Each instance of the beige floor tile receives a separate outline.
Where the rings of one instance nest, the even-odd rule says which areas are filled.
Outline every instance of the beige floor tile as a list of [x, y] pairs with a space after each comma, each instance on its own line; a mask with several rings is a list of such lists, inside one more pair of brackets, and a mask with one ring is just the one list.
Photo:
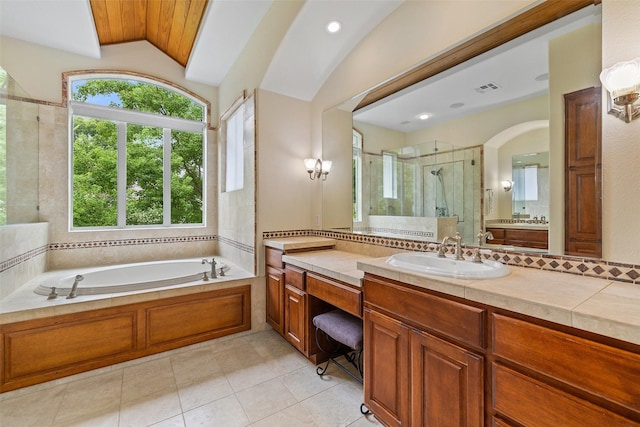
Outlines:
[[152, 426], [149, 427], [185, 427], [184, 419], [182, 414], [177, 416], [176, 416], [152, 425]]
[[295, 351], [269, 356], [264, 358], [264, 361], [278, 376], [283, 375], [303, 367], [313, 366], [302, 354], [294, 350]]
[[52, 427], [113, 427], [118, 425], [119, 419], [119, 410], [114, 410], [116, 411], [99, 414], [88, 414], [72, 420], [64, 420], [55, 422]]
[[214, 426], [235, 427], [243, 427], [249, 425], [248, 419], [236, 397], [232, 395], [199, 407], [184, 413], [185, 427], [210, 427]]
[[374, 415], [370, 414], [363, 416], [348, 426], [351, 427], [377, 427], [382, 425], [377, 420]]
[[319, 393], [337, 385], [343, 382], [343, 378], [330, 375], [326, 375], [322, 377], [318, 376], [315, 370], [315, 367], [310, 364], [309, 365], [298, 369], [280, 377], [283, 384], [288, 388], [298, 401], [304, 400]]
[[345, 382], [309, 398], [302, 402], [303, 407], [309, 412], [318, 426], [323, 427], [330, 427], [347, 426], [362, 417], [360, 411], [363, 395], [362, 386], [354, 382]]
[[168, 391], [162, 391], [155, 394], [146, 395], [138, 399], [127, 400], [123, 400], [121, 404], [119, 427], [126, 427], [148, 426], [181, 414], [181, 409], [179, 397], [176, 389]]
[[273, 379], [244, 390], [240, 392], [236, 395], [240, 403], [251, 422], [257, 421], [297, 403], [297, 399], [294, 396], [282, 383], [277, 377]]
[[[109, 421], [114, 426], [112, 413], [116, 415], [115, 420], [116, 425], [120, 406], [123, 371], [116, 371], [80, 380], [68, 384], [53, 425], [89, 425], [92, 421], [97, 425], [108, 425]], [[88, 394], [87, 390], [92, 390]]]
[[163, 393], [175, 392], [176, 388], [175, 380], [169, 358], [164, 358], [151, 361], [141, 364], [125, 368], [123, 377], [122, 396], [123, 402], [138, 400], [145, 396]]
[[228, 373], [236, 371], [242, 368], [263, 364], [264, 358], [258, 354], [254, 348], [250, 345], [245, 343], [245, 344], [237, 346], [214, 353], [215, 358], [224, 373]]
[[2, 400], [0, 404], [1, 423], [2, 427], [15, 427], [36, 426], [38, 427], [51, 426], [60, 406], [66, 389], [66, 385], [62, 385]]
[[195, 379], [190, 383], [178, 385], [178, 391], [183, 412], [187, 411], [219, 399], [228, 395], [233, 394], [233, 390], [229, 382], [226, 377], [222, 372], [212, 374]]
[[304, 408], [301, 404], [296, 404], [274, 414], [255, 423], [251, 424], [252, 427], [318, 427], [309, 413]]
[[204, 376], [205, 377], [221, 372], [222, 368], [214, 356], [210, 348], [200, 348], [194, 350], [178, 354], [170, 358], [174, 376], [177, 384], [185, 384], [193, 382]]

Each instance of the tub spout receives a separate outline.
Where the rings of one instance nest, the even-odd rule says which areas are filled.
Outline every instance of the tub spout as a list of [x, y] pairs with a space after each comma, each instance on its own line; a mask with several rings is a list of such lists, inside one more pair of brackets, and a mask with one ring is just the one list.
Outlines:
[[69, 293], [66, 298], [71, 299], [76, 297], [77, 289], [79, 282], [83, 280], [85, 276], [79, 275], [75, 275], [75, 279], [70, 292]]
[[211, 266], [211, 270], [210, 277], [213, 279], [217, 278], [216, 266], [216, 262], [214, 258], [213, 257], [210, 261], [206, 259], [202, 259], [202, 264], [210, 264]]

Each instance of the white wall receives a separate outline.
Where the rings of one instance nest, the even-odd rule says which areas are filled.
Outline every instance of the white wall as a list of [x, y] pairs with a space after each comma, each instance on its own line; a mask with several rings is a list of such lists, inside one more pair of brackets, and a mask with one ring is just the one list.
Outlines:
[[[603, 111], [602, 123], [603, 179], [603, 252], [605, 259], [631, 263], [640, 264], [640, 184], [640, 118], [628, 124]], [[603, 36], [602, 63], [603, 67], [609, 67], [618, 62], [640, 57], [640, 40], [638, 36], [638, 24], [640, 20], [640, 2], [627, 0], [603, 0]], [[606, 100], [606, 90], [603, 94], [603, 100]]]

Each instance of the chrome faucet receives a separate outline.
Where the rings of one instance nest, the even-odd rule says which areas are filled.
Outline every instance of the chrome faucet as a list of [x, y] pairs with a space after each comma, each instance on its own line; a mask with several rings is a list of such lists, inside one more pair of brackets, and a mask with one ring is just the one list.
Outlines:
[[80, 275], [75, 275], [75, 279], [70, 292], [69, 293], [66, 298], [71, 299], [76, 297], [77, 289], [78, 285], [80, 281], [84, 280], [84, 276]]
[[456, 245], [455, 247], [454, 260], [464, 260], [464, 257], [462, 255], [462, 251], [461, 247], [462, 239], [458, 231], [454, 237], [445, 236], [442, 241], [439, 247], [437, 255], [439, 257], [445, 257], [445, 245], [450, 241], [454, 241]]
[[213, 258], [209, 261], [206, 259], [202, 259], [202, 264], [210, 264], [211, 266], [211, 270], [210, 277], [213, 279], [217, 278], [216, 267], [216, 262], [214, 258]]

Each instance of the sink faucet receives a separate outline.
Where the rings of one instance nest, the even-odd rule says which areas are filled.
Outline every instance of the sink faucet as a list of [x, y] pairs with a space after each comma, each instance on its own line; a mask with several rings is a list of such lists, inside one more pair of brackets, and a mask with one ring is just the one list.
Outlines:
[[493, 240], [494, 238], [493, 234], [489, 231], [485, 232], [480, 231], [476, 236], [478, 240], [478, 246], [473, 252], [471, 260], [477, 263], [482, 263], [482, 258], [480, 255], [480, 250], [483, 244], [488, 240]]
[[454, 260], [464, 260], [464, 257], [462, 255], [461, 246], [462, 238], [458, 231], [454, 237], [445, 236], [442, 241], [441, 245], [439, 247], [437, 255], [439, 257], [445, 257], [445, 245], [450, 241], [454, 241], [456, 245], [455, 247]]
[[216, 262], [214, 258], [213, 258], [209, 261], [206, 259], [202, 259], [202, 264], [210, 264], [211, 266], [211, 272], [210, 276], [214, 279], [217, 278], [216, 267]]

